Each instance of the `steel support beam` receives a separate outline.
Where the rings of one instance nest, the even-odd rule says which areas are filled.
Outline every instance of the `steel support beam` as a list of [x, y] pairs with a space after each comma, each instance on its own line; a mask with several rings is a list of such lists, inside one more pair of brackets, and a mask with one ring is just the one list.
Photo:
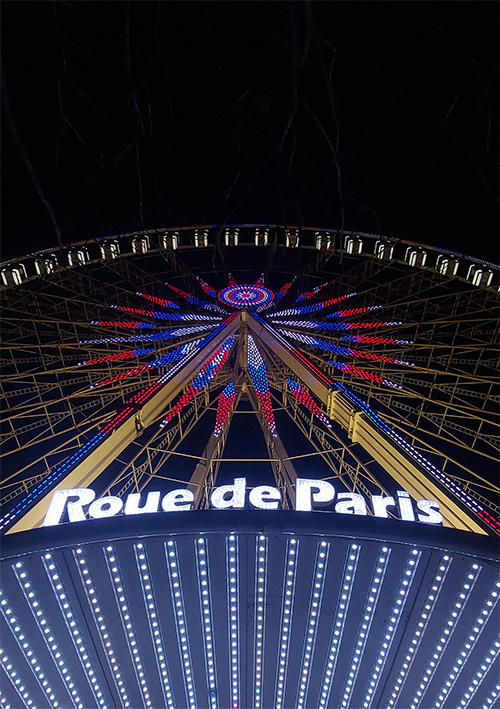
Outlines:
[[204, 450], [202, 458], [197, 464], [188, 484], [186, 488], [194, 493], [194, 506], [196, 509], [209, 506], [209, 494], [215, 483], [220, 465], [220, 460], [214, 461], [214, 458], [220, 458], [224, 449], [233, 414], [238, 404], [241, 397], [241, 386], [236, 400], [223, 426], [221, 433], [219, 437], [211, 436]]
[[[157, 420], [169, 404], [187, 385], [196, 375], [204, 364], [216, 351], [230, 335], [234, 335], [240, 327], [240, 315], [238, 314], [213, 338], [200, 350], [148, 401], [127, 418], [67, 475], [9, 529], [8, 533], [28, 530], [41, 526], [54, 491], [58, 490], [88, 487], [121, 452], [141, 433], [143, 429]], [[141, 426], [136, 425], [137, 421], [141, 421]]]
[[332, 390], [328, 383], [328, 378], [311, 364], [296, 349], [287, 347], [282, 337], [270, 326], [255, 318], [250, 314], [244, 313], [242, 317], [253, 334], [261, 340], [327, 407], [328, 416], [345, 430], [353, 441], [358, 443], [386, 470], [401, 487], [409, 492], [413, 497], [431, 499], [439, 502], [445, 526], [486, 535], [484, 528], [453, 499], [449, 494], [427, 477], [423, 471], [408, 459], [399, 447], [381, 434], [364, 412], [360, 411], [339, 391]]
[[297, 474], [283, 443], [278, 435], [275, 437], [271, 436], [259, 405], [258, 399], [253, 387], [249, 385], [247, 391], [248, 397], [256, 415], [262, 430], [269, 455], [272, 461], [271, 464], [277, 487], [287, 494], [294, 508], [295, 506], [295, 491], [294, 487], [297, 479]]

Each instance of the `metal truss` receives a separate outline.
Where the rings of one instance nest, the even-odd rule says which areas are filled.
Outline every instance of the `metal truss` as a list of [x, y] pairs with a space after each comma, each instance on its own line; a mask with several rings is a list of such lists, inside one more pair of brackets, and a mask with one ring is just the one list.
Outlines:
[[[421, 454], [490, 513], [498, 513], [498, 487], [492, 482], [500, 448], [498, 425], [498, 341], [497, 294], [492, 287], [476, 287], [463, 270], [459, 279], [439, 272], [437, 268], [412, 268], [402, 259], [377, 258], [376, 253], [348, 253], [347, 234], [335, 233], [327, 249], [324, 235], [309, 247], [291, 233], [280, 246], [280, 231], [267, 246], [229, 246], [194, 236], [194, 246], [182, 242], [182, 229], [176, 241], [172, 232], [148, 232], [148, 238], [159, 243], [158, 249], [131, 250], [117, 258], [89, 259], [75, 267], [59, 266], [55, 271], [3, 289], [2, 403], [2, 505], [8, 512], [16, 502], [46, 484], [46, 490], [94, 485], [100, 494], [118, 495], [183, 482], [193, 491], [197, 508], [206, 508], [222, 463], [232, 460], [225, 454], [234, 412], [245, 399], [259, 422], [276, 486], [282, 490], [285, 506], [294, 504], [295, 460], [313, 455], [322, 461], [329, 473], [320, 475], [362, 494], [391, 494], [390, 481], [408, 490], [413, 496], [439, 500], [448, 525], [483, 533], [486, 527], [437, 477], [416, 462]], [[267, 283], [276, 293], [286, 282], [295, 282], [287, 299], [258, 314], [241, 310], [210, 340], [222, 320], [220, 313], [200, 309], [196, 304], [203, 296], [196, 277], [201, 276], [221, 289], [227, 284], [223, 272], [246, 283], [249, 267], [256, 277], [265, 270]], [[305, 444], [303, 453], [289, 455], [285, 431], [270, 429], [270, 422], [246, 368], [247, 339], [250, 333], [266, 361], [274, 408], [296, 428]], [[231, 335], [236, 340], [228, 360], [214, 378], [162, 429], [157, 424], [185, 394], [204, 365]], [[308, 391], [332, 423], [331, 430], [288, 393], [286, 378], [292, 376]], [[209, 432], [222, 388], [233, 381], [237, 397], [217, 437]], [[40, 525], [49, 501], [44, 493], [11, 528], [11, 532]], [[354, 317], [331, 315], [335, 308], [348, 310], [352, 305], [359, 309], [378, 308], [360, 319], [390, 323], [384, 329], [357, 329]], [[152, 316], [161, 308], [137, 294], [175, 301], [176, 313], [193, 319], [159, 322]], [[280, 310], [319, 304], [323, 298], [351, 297], [340, 306], [293, 316], [279, 315]], [[111, 425], [112, 431], [54, 483], [55, 474]], [[180, 368], [167, 358], [184, 345], [193, 345], [193, 353]], [[326, 283], [321, 295], [297, 304], [294, 300], [302, 290]], [[192, 471], [177, 475], [172, 461], [192, 460]], [[296, 338], [305, 334], [330, 344], [331, 351]], [[164, 283], [175, 284], [196, 298], [189, 303]], [[346, 323], [345, 330], [321, 330], [325, 323]], [[165, 364], [141, 369], [146, 356], [149, 362], [165, 357]], [[141, 330], [134, 329], [141, 307], [145, 314]], [[221, 320], [203, 321], [208, 311]], [[145, 238], [142, 234], [126, 236], [133, 241]], [[383, 424], [393, 430], [393, 438], [383, 430]], [[241, 458], [252, 463], [251, 450]]]

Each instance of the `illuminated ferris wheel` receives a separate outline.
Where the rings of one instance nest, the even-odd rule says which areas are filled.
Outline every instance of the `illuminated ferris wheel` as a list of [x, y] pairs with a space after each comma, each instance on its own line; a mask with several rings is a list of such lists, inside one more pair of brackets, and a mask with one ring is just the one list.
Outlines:
[[[205, 507], [216, 478], [238, 468], [258, 479], [270, 472], [290, 505], [295, 478], [304, 474], [338, 482], [341, 489], [368, 494], [393, 493], [394, 477], [400, 486], [423, 475], [445, 496], [452, 495], [464, 519], [469, 509], [489, 528], [496, 513], [494, 475], [498, 452], [496, 369], [498, 364], [495, 278], [499, 269], [458, 255], [365, 235], [278, 228], [251, 227], [168, 231], [108, 238], [28, 257], [4, 268], [3, 340], [3, 503], [9, 525], [70, 474], [78, 486], [96, 481], [102, 492], [120, 495], [152, 485], [189, 481], [199, 507]], [[396, 459], [402, 454], [413, 469], [405, 472]]]
[[[464, 255], [372, 235], [321, 230], [247, 225], [156, 230], [97, 239], [2, 264], [2, 518], [4, 568], [0, 604], [6, 648], [0, 649], [0, 665], [9, 681], [3, 705], [34, 707], [130, 707], [288, 709], [375, 707], [494, 707], [500, 688], [491, 671], [500, 652], [496, 614], [500, 593], [494, 550], [500, 530], [498, 496], [498, 316], [499, 267]], [[300, 515], [317, 504], [326, 514]]]

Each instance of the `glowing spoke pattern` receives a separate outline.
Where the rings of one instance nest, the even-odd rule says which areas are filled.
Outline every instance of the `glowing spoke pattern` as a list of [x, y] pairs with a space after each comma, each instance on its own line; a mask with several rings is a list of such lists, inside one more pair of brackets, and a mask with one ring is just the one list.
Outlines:
[[207, 283], [204, 280], [199, 277], [197, 277], [197, 279], [203, 291], [208, 295], [214, 298], [216, 298], [217, 294], [214, 288], [213, 288]]
[[[179, 322], [188, 321], [195, 321], [199, 320], [204, 321], [210, 320], [215, 321], [215, 320], [220, 321], [222, 316], [190, 313], [181, 314], [177, 313], [167, 313], [160, 311], [154, 311], [112, 305], [109, 307], [153, 318]], [[92, 324], [103, 324], [99, 322], [92, 322]]]
[[210, 382], [227, 360], [232, 346], [236, 338], [231, 335], [219, 349], [205, 364], [173, 408], [160, 424], [160, 427], [163, 427], [206, 386]]
[[136, 292], [136, 294], [150, 301], [162, 306], [167, 307], [178, 309], [181, 307], [172, 301], [160, 298], [139, 292]]
[[311, 298], [315, 295], [329, 283], [324, 283], [314, 288], [310, 291], [304, 292], [302, 293], [297, 297], [295, 302], [297, 303]]
[[166, 339], [174, 338], [192, 334], [205, 330], [210, 329], [216, 325], [202, 325], [185, 328], [175, 328], [171, 330], [164, 330], [154, 334], [148, 335], [139, 335], [127, 337], [123, 336], [80, 341], [79, 344], [98, 344], [109, 343], [132, 342], [143, 342], [160, 341]]
[[192, 304], [206, 310], [214, 310], [225, 314], [226, 312], [216, 305], [205, 301], [199, 298], [190, 295], [184, 291], [168, 283], [164, 283], [166, 285], [183, 298]]
[[218, 405], [215, 426], [213, 433], [214, 437], [219, 437], [226, 421], [233, 406], [236, 398], [236, 394], [233, 382], [229, 382], [228, 384], [221, 393], [218, 398]]
[[316, 403], [308, 390], [303, 386], [291, 379], [287, 378], [288, 387], [291, 394], [310, 411], [315, 415], [327, 426], [331, 428], [331, 424], [329, 420]]
[[118, 381], [126, 377], [134, 376], [148, 370], [158, 368], [177, 361], [185, 355], [193, 351], [197, 350], [199, 345], [202, 340], [199, 339], [180, 346], [170, 351], [164, 355], [148, 363], [146, 363], [135, 368], [107, 378], [98, 382], [90, 387], [91, 388], [108, 384], [115, 381]]
[[248, 335], [248, 371], [265, 419], [273, 438], [277, 436], [276, 426], [272, 406], [268, 382], [267, 371], [265, 364], [259, 351], [252, 337]]
[[288, 291], [296, 279], [294, 279], [287, 283], [278, 291], [274, 295], [271, 301], [260, 306], [256, 310], [256, 312], [261, 312], [276, 304], [281, 301]]
[[147, 349], [140, 349], [128, 350], [117, 353], [96, 358], [84, 361], [85, 362], [79, 362], [77, 366], [90, 365], [114, 361], [118, 361], [127, 359], [148, 354], [155, 352], [155, 348], [151, 348]]
[[363, 343], [378, 344], [413, 344], [413, 341], [405, 340], [383, 337], [372, 336], [358, 335], [342, 335], [339, 339]]
[[121, 306], [112, 304], [108, 307], [122, 311], [127, 312], [149, 316], [153, 315], [152, 311], [144, 309], [128, 307], [126, 306]]
[[[223, 318], [219, 316], [199, 315], [188, 313], [183, 314], [175, 313], [167, 313], [152, 311], [140, 311], [145, 315], [154, 318], [175, 322], [198, 321], [219, 321]], [[159, 327], [156, 323], [128, 321], [90, 321], [93, 325], [125, 327], [130, 328], [136, 328]]]
[[325, 317], [331, 318], [336, 317], [345, 317], [362, 314], [363, 313], [372, 311], [378, 309], [382, 308], [382, 305], [376, 305], [372, 306], [338, 311], [337, 312], [329, 314]]
[[294, 278], [293, 280], [287, 283], [278, 290], [275, 295], [272, 301], [272, 305], [275, 305], [280, 302], [287, 293], [295, 280]]
[[302, 306], [281, 311], [274, 313], [274, 316], [278, 317], [299, 314], [303, 314], [315, 312], [327, 308], [336, 303], [352, 297], [356, 295], [356, 293], [350, 293], [350, 294], [327, 300], [319, 303]]
[[350, 375], [382, 384], [395, 388], [402, 389], [402, 386], [366, 370], [364, 370], [353, 365], [328, 360], [328, 364]]
[[312, 329], [338, 331], [349, 329], [362, 329], [382, 327], [398, 325], [404, 324], [400, 321], [361, 323], [329, 323], [318, 321], [296, 320], [289, 320], [283, 321], [272, 319], [270, 320], [278, 325], [286, 325], [308, 329]]
[[90, 321], [92, 322], [89, 324], [96, 325], [113, 327], [136, 328], [140, 328], [157, 327], [154, 323], [139, 322], [127, 321]]
[[354, 357], [358, 357], [372, 360], [404, 365], [411, 365], [408, 362], [385, 356], [341, 346], [333, 344], [332, 342], [311, 336], [280, 328], [278, 329], [288, 337], [299, 341], [304, 344], [319, 348], [323, 350], [332, 352], [336, 354]]

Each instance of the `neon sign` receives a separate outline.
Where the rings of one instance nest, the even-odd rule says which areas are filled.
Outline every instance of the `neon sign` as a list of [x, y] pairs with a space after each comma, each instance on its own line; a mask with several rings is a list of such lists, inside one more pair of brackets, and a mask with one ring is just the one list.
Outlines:
[[[398, 490], [395, 496], [373, 495], [368, 499], [358, 493], [348, 492], [337, 492], [332, 484], [327, 481], [297, 478], [295, 486], [296, 494], [295, 511], [311, 512], [321, 510], [336, 513], [363, 516], [371, 515], [380, 518], [389, 518], [389, 510], [402, 521], [441, 525], [443, 520], [438, 502], [424, 499], [413, 502], [406, 491]], [[126, 497], [106, 496], [96, 499], [96, 492], [88, 487], [55, 491], [42, 526], [55, 526], [65, 522], [77, 522], [93, 519], [107, 518], [122, 515], [126, 516], [164, 512], [188, 511], [193, 509], [194, 493], [187, 489], [177, 489], [163, 495], [157, 490], [146, 494], [132, 493]], [[212, 489], [210, 504], [213, 509], [242, 509], [277, 510], [283, 507], [283, 494], [278, 488], [267, 485], [255, 487], [247, 491], [246, 478], [236, 478], [233, 483]]]

